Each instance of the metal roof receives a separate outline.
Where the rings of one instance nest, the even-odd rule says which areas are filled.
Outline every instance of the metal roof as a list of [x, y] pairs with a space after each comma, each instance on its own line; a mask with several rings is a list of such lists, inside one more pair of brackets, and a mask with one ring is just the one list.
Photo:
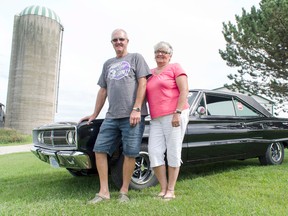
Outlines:
[[61, 21], [59, 16], [52, 10], [48, 8], [43, 6], [34, 5], [32, 6], [26, 7], [23, 11], [19, 13], [19, 16], [30, 15], [37, 15], [46, 17], [52, 19], [56, 21], [60, 24], [61, 24]]

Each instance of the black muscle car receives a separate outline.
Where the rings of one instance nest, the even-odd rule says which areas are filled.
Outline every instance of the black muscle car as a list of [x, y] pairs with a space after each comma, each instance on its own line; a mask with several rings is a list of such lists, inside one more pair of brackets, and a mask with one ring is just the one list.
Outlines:
[[[276, 165], [281, 164], [284, 158], [284, 148], [288, 148], [288, 119], [274, 117], [263, 107], [251, 97], [240, 94], [216, 91], [202, 90], [191, 90], [188, 97], [190, 108], [190, 117], [183, 143], [182, 156], [183, 165], [191, 165], [235, 159], [259, 158], [260, 164], [265, 165]], [[103, 119], [95, 119], [89, 126], [85, 121], [79, 124], [66, 122], [62, 123], [55, 123], [38, 127], [33, 130], [33, 140], [34, 144], [31, 150], [39, 159], [50, 164], [54, 167], [62, 167], [67, 169], [72, 175], [77, 176], [96, 174], [95, 157], [93, 147]], [[146, 126], [142, 141], [142, 145], [140, 155], [136, 160], [135, 169], [130, 185], [131, 189], [141, 189], [158, 184], [157, 180], [150, 165], [148, 153], [149, 115], [146, 119]], [[121, 182], [123, 157], [122, 153], [121, 138], [115, 144], [117, 148], [112, 157], [109, 158], [109, 170], [112, 179], [116, 186], [121, 187]]]

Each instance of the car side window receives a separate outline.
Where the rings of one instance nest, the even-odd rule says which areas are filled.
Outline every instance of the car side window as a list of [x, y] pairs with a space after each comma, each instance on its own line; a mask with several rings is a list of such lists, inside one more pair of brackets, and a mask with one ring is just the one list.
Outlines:
[[260, 116], [260, 114], [253, 110], [248, 107], [240, 101], [236, 99], [234, 99], [235, 110], [236, 112], [236, 116], [244, 117], [245, 116], [256, 116], [254, 117]]
[[232, 116], [235, 116], [235, 111], [232, 97], [227, 96], [227, 97], [222, 96], [210, 95], [206, 94], [206, 95], [207, 113], [208, 111], [210, 115]]
[[[261, 114], [255, 110], [251, 108], [237, 98], [232, 96], [223, 95], [205, 94], [205, 97], [203, 97], [200, 103], [200, 105], [207, 108], [207, 114], [213, 116], [228, 116], [247, 117], [256, 117], [261, 116]], [[206, 106], [205, 106], [205, 102], [204, 98], [206, 98]]]

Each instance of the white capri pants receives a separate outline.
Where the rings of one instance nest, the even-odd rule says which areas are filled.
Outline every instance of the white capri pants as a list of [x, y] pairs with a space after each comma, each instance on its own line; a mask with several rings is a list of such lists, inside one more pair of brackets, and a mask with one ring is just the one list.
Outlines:
[[182, 143], [189, 119], [189, 109], [187, 109], [182, 111], [181, 115], [180, 126], [178, 127], [172, 127], [172, 122], [173, 114], [164, 116], [150, 120], [150, 127], [148, 145], [148, 150], [151, 167], [157, 167], [165, 164], [165, 153], [167, 149], [167, 158], [168, 166], [173, 167], [180, 167], [182, 161], [181, 159]]

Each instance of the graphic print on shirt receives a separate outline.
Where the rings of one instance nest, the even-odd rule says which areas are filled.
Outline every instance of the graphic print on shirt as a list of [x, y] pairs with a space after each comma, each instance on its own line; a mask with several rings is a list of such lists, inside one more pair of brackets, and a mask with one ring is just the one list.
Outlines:
[[129, 63], [130, 62], [124, 61], [120, 62], [118, 62], [110, 65], [108, 73], [108, 78], [110, 79], [119, 80], [127, 76], [128, 76], [131, 67]]

